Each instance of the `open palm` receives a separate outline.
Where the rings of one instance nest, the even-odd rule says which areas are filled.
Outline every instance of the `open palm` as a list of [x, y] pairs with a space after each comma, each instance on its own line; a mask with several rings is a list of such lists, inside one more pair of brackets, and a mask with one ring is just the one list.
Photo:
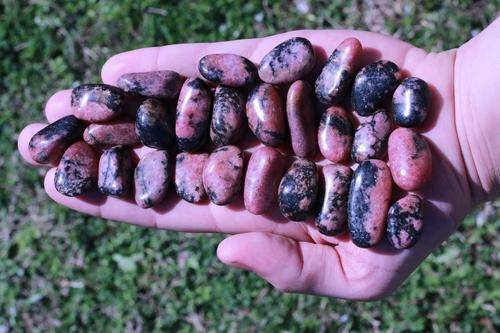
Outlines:
[[[197, 76], [197, 62], [204, 55], [214, 53], [233, 53], [242, 55], [257, 63], [269, 50], [282, 41], [295, 36], [301, 36], [310, 40], [315, 47], [319, 59], [323, 61], [344, 38], [355, 36], [362, 42], [364, 49], [364, 64], [381, 58], [393, 61], [409, 75], [420, 77], [430, 84], [432, 98], [430, 118], [421, 132], [429, 140], [433, 153], [433, 174], [422, 194], [426, 200], [424, 209], [425, 225], [420, 241], [412, 249], [401, 251], [392, 249], [386, 240], [371, 249], [357, 248], [346, 234], [334, 238], [320, 234], [311, 222], [298, 223], [286, 221], [277, 210], [268, 215], [256, 216], [246, 211], [241, 201], [225, 206], [219, 206], [209, 203], [194, 205], [181, 200], [172, 194], [160, 207], [144, 210], [128, 200], [102, 196], [96, 193], [76, 198], [65, 197], [56, 191], [53, 180], [55, 169], [48, 170], [45, 180], [46, 193], [55, 201], [80, 212], [108, 219], [150, 227], [189, 232], [216, 232], [234, 234], [220, 244], [217, 254], [222, 261], [233, 266], [253, 270], [280, 290], [309, 293], [354, 299], [374, 299], [390, 293], [412, 272], [419, 263], [452, 233], [473, 204], [473, 193], [471, 189], [467, 163], [464, 159], [456, 124], [455, 81], [454, 77], [456, 50], [432, 54], [390, 37], [367, 32], [326, 30], [322, 31], [296, 31], [260, 39], [200, 44], [185, 44], [141, 49], [117, 55], [108, 60], [102, 71], [103, 83], [115, 84], [121, 74], [129, 72], [143, 72], [168, 69], [177, 71], [185, 76]], [[48, 101], [45, 112], [48, 121], [52, 122], [70, 113], [70, 90], [56, 92]], [[19, 151], [29, 163], [36, 165], [27, 152], [29, 138], [46, 124], [29, 124], [19, 136]], [[258, 147], [243, 141], [242, 147], [251, 152]], [[139, 157], [150, 149], [143, 147], [135, 150]]]

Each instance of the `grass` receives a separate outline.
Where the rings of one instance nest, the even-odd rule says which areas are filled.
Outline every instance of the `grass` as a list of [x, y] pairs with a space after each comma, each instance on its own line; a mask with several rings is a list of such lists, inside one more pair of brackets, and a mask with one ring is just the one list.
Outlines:
[[252, 274], [224, 267], [215, 257], [215, 249], [222, 236], [178, 234], [109, 223], [72, 212], [51, 202], [42, 190], [43, 171], [24, 166], [16, 149], [17, 132], [28, 123], [41, 120], [44, 101], [52, 92], [88, 81], [99, 81], [99, 67], [114, 53], [143, 46], [190, 41], [208, 41], [261, 36], [298, 28], [357, 28], [392, 34], [426, 49], [436, 51], [458, 46], [483, 29], [500, 11], [500, 1], [425, 1], [419, 4], [383, 1], [241, 1], [171, 1], [167, 4], [157, 1], [25, 1], [3, 0], [0, 7], [0, 175], [0, 333], [15, 331], [102, 331], [239, 332], [429, 331], [442, 332], [493, 332], [500, 327], [500, 301], [498, 258], [500, 220], [497, 203], [483, 207], [467, 218], [456, 233], [418, 269], [394, 295], [383, 301], [363, 303], [300, 295], [281, 294]]

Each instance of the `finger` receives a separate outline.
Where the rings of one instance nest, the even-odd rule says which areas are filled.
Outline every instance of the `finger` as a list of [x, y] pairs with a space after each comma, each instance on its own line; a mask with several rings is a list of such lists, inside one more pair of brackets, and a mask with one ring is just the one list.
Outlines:
[[71, 88], [66, 90], [62, 90], [57, 92], [50, 97], [47, 102], [45, 106], [44, 112], [47, 119], [49, 123], [51, 123], [61, 118], [72, 114], [70, 105], [71, 95]]
[[28, 148], [29, 142], [34, 134], [35, 134], [42, 129], [47, 126], [47, 124], [37, 123], [32, 123], [27, 126], [23, 129], [19, 135], [17, 144], [18, 146], [18, 150], [21, 156], [24, 160], [27, 163], [34, 166], [45, 166], [33, 160], [30, 153]]

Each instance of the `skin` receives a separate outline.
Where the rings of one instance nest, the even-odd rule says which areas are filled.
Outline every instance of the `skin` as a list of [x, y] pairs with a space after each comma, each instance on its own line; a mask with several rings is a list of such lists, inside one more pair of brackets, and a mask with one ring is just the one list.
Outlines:
[[[116, 55], [108, 60], [101, 71], [104, 83], [115, 84], [120, 75], [126, 72], [139, 72], [169, 69], [188, 77], [197, 74], [197, 61], [206, 54], [229, 52], [242, 55], [257, 63], [275, 46], [286, 39], [296, 36], [306, 37], [325, 54], [319, 61], [325, 61], [327, 56], [345, 38], [353, 36], [359, 39], [364, 47], [378, 50], [379, 56], [364, 55], [363, 64], [382, 58], [395, 62], [410, 75], [420, 77], [429, 83], [432, 95], [430, 113], [426, 125], [418, 130], [429, 140], [433, 155], [433, 175], [420, 194], [427, 199], [424, 206], [425, 226], [421, 239], [412, 249], [401, 251], [395, 250], [385, 241], [370, 249], [362, 249], [355, 246], [345, 234], [335, 237], [324, 236], [317, 231], [312, 220], [305, 223], [287, 222], [277, 213], [255, 216], [244, 210], [242, 202], [230, 204], [237, 209], [213, 205], [193, 205], [181, 200], [170, 199], [164, 203], [164, 207], [156, 210], [144, 210], [129, 201], [110, 197], [104, 198], [95, 194], [80, 198], [70, 198], [60, 195], [53, 186], [54, 169], [48, 170], [45, 180], [45, 190], [51, 198], [60, 204], [83, 213], [142, 226], [189, 232], [218, 232], [232, 234], [220, 243], [217, 254], [221, 261], [231, 266], [253, 271], [282, 291], [313, 294], [350, 299], [367, 300], [379, 299], [393, 292], [426, 257], [451, 235], [474, 205], [496, 197], [500, 188], [500, 136], [496, 135], [500, 118], [498, 110], [497, 92], [500, 81], [500, 47], [494, 42], [500, 33], [500, 18], [483, 32], [459, 48], [439, 53], [429, 53], [393, 38], [368, 32], [331, 30], [315, 31], [295, 31], [260, 39], [202, 44], [185, 44], [141, 49]], [[49, 123], [69, 113], [70, 91], [60, 91], [48, 100], [45, 112]], [[29, 164], [37, 165], [29, 156], [27, 147], [30, 137], [46, 124], [30, 124], [21, 133], [19, 139], [19, 151]], [[150, 149], [139, 148], [135, 150], [140, 156]]]

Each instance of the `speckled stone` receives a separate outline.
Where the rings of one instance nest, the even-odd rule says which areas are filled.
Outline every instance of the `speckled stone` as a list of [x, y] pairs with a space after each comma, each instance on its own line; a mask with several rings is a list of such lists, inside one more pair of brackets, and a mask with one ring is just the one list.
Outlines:
[[259, 215], [267, 212], [277, 205], [277, 194], [280, 181], [285, 171], [285, 158], [275, 148], [269, 147], [261, 147], [253, 153], [248, 163], [244, 185], [244, 203], [247, 210], [253, 214]]
[[389, 116], [382, 108], [372, 115], [367, 117], [360, 117], [360, 124], [356, 130], [354, 135], [354, 139], [351, 153], [351, 157], [354, 161], [359, 162], [369, 159], [380, 159], [385, 156], [387, 149], [387, 142], [391, 129], [391, 120]]
[[231, 87], [244, 87], [252, 84], [255, 80], [257, 76], [257, 70], [254, 64], [246, 58], [235, 54], [211, 54], [200, 59], [198, 67], [200, 74], [209, 81]]
[[305, 221], [313, 209], [316, 202], [316, 198], [318, 190], [318, 177], [317, 168], [314, 162], [304, 159], [297, 159], [290, 167], [285, 174], [280, 183], [278, 193], [278, 201], [280, 210], [283, 216], [292, 221]]
[[118, 197], [125, 197], [130, 193], [132, 180], [132, 165], [131, 154], [129, 150], [123, 146], [117, 146], [104, 150], [99, 160], [98, 179], [98, 187], [101, 193], [111, 196]]
[[322, 184], [320, 193], [318, 209], [315, 218], [315, 223], [318, 229], [323, 235], [334, 236], [339, 234], [346, 230], [347, 222], [347, 212], [348, 196], [352, 175], [352, 170], [346, 166], [338, 164], [330, 164], [323, 167], [321, 173]]
[[36, 133], [30, 140], [28, 147], [30, 155], [34, 161], [43, 164], [54, 163], [58, 162], [66, 149], [73, 143], [80, 140], [85, 127], [85, 125], [71, 114], [58, 120], [48, 125]]
[[108, 147], [118, 145], [128, 145], [133, 146], [140, 143], [139, 137], [135, 131], [135, 123], [131, 121], [119, 121], [105, 124], [90, 124], [85, 130], [83, 134], [84, 141], [89, 144], [92, 145], [104, 147]]
[[349, 158], [353, 139], [353, 126], [344, 109], [340, 107], [332, 106], [323, 112], [318, 130], [318, 144], [322, 155], [327, 159], [335, 163], [343, 161]]
[[91, 122], [102, 122], [111, 120], [122, 113], [125, 95], [122, 89], [113, 86], [104, 84], [83, 84], [73, 89], [71, 96], [71, 108], [74, 116], [80, 119]]
[[406, 128], [399, 128], [392, 132], [389, 138], [388, 152], [388, 161], [394, 181], [401, 189], [408, 191], [413, 191], [422, 188], [430, 177], [432, 170], [432, 155], [429, 147], [424, 137], [410, 129]]
[[117, 83], [118, 87], [122, 88], [124, 91], [142, 95], [143, 96], [151, 98], [168, 98], [168, 99], [177, 97], [181, 88], [184, 78], [177, 72], [169, 70], [165, 70], [163, 71], [144, 72], [134, 73], [127, 73], [120, 76]]
[[157, 149], [167, 149], [173, 146], [175, 136], [174, 131], [173, 115], [168, 112], [165, 105], [160, 101], [156, 99], [146, 99], [140, 106], [136, 115], [136, 132], [139, 137], [141, 142], [146, 146]]
[[171, 180], [170, 171], [170, 160], [168, 152], [163, 150], [158, 150], [145, 154], [140, 160], [135, 169], [134, 175], [135, 193], [135, 202], [142, 208], [148, 208], [156, 206], [164, 200], [168, 192]]
[[277, 147], [284, 143], [286, 138], [285, 115], [281, 96], [279, 90], [275, 87], [269, 84], [264, 83], [256, 86], [249, 94], [246, 105], [246, 113], [248, 120], [249, 127], [256, 137], [264, 144], [268, 146]]
[[363, 52], [362, 45], [358, 39], [352, 37], [344, 40], [333, 52], [329, 57], [315, 83], [315, 89], [316, 95], [320, 103], [327, 106], [340, 103], [347, 94], [350, 88]]
[[396, 124], [403, 127], [415, 127], [421, 125], [425, 120], [427, 116], [429, 104], [429, 89], [426, 82], [416, 77], [411, 77], [402, 81], [395, 91], [392, 100], [392, 112], [393, 118]]
[[213, 143], [217, 146], [222, 146], [236, 143], [243, 134], [246, 116], [245, 115], [245, 102], [243, 94], [236, 89], [230, 87], [218, 86], [215, 91], [214, 102], [210, 131], [210, 137]]
[[387, 237], [391, 244], [397, 249], [405, 249], [414, 246], [418, 240], [422, 231], [423, 223], [423, 208], [422, 199], [418, 196], [413, 194], [409, 194], [399, 200], [391, 206], [388, 213], [387, 226]]
[[244, 162], [243, 153], [237, 146], [223, 146], [215, 150], [209, 157], [204, 167], [203, 174], [203, 182], [205, 190], [213, 204], [220, 205], [226, 205], [233, 201], [241, 193], [244, 169], [243, 171]]
[[209, 155], [206, 153], [192, 153], [184, 152], [177, 155], [176, 159], [175, 174], [175, 187], [177, 195], [182, 198], [182, 199], [191, 203], [196, 203], [201, 201], [207, 196], [203, 184], [203, 170]]
[[176, 115], [175, 130], [177, 147], [182, 151], [195, 151], [208, 141], [208, 131], [210, 124], [211, 98], [211, 92], [201, 78], [188, 78], [185, 82], [180, 93], [176, 111]]
[[392, 181], [390, 171], [386, 164], [382, 161], [378, 160], [368, 160], [360, 163], [355, 172], [351, 184], [348, 201], [348, 226], [352, 242], [358, 247], [367, 248], [371, 247], [378, 243], [382, 237], [385, 229], [385, 224], [392, 191]]
[[353, 109], [361, 116], [368, 116], [377, 110], [393, 92], [396, 88], [402, 75], [397, 65], [390, 61], [384, 60], [380, 60], [366, 66], [357, 74], [353, 85], [351, 97]]
[[78, 196], [84, 193], [96, 185], [97, 180], [98, 164], [97, 156], [90, 146], [83, 142], [76, 142], [69, 147], [64, 153], [55, 173], [54, 182], [56, 190], [61, 194], [72, 197]]
[[274, 48], [267, 54], [263, 58], [259, 64], [258, 73], [263, 82], [273, 84], [290, 83], [303, 78], [312, 70], [315, 64], [315, 55], [313, 47], [310, 41], [301, 37], [295, 37], [281, 43]]
[[286, 109], [289, 131], [293, 150], [296, 156], [303, 157], [313, 156], [316, 150], [315, 129], [315, 117], [314, 108], [312, 102], [312, 90], [309, 84], [305, 81], [295, 81], [289, 88], [287, 95]]

